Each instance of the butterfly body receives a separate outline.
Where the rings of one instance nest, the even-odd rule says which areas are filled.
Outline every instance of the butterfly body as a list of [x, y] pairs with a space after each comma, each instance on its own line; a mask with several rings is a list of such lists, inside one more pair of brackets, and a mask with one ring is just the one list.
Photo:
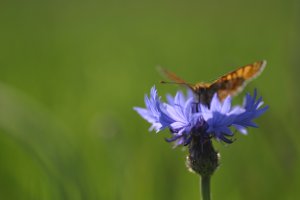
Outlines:
[[193, 85], [191, 85], [191, 88], [194, 93], [196, 96], [198, 101], [201, 102], [210, 102], [210, 100], [215, 92], [214, 91], [210, 89], [211, 84], [207, 83], [200, 82], [202, 83], [197, 83]]
[[[229, 95], [233, 96], [241, 92], [248, 82], [255, 78], [262, 72], [266, 65], [266, 61], [259, 61], [239, 68], [222, 76], [210, 83], [206, 83], [202, 82], [194, 84], [188, 83], [182, 79], [172, 72], [163, 69], [163, 73], [170, 79], [175, 81], [171, 83], [181, 84], [186, 86], [192, 90], [198, 98], [199, 102], [209, 105], [212, 98], [215, 93], [217, 93], [220, 100], [223, 100]], [[166, 81], [162, 83], [167, 83]]]

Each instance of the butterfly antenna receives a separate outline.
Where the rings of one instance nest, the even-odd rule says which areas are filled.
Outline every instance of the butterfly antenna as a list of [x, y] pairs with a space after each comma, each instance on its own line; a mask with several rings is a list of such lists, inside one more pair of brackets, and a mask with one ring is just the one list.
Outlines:
[[164, 81], [160, 81], [161, 84], [171, 84], [182, 85], [186, 86], [191, 89], [193, 90], [193, 85], [188, 83], [180, 82], [174, 82]]
[[162, 81], [164, 80], [160, 81], [160, 83], [165, 84], [177, 84], [182, 85], [180, 84], [185, 85], [189, 85], [186, 83], [176, 82]]
[[160, 83], [165, 84], [172, 84], [183, 85], [193, 90], [193, 86], [195, 85], [188, 83], [187, 83], [181, 78], [174, 73], [165, 69], [160, 66], [157, 67], [157, 68], [161, 75], [165, 77], [166, 78], [173, 80], [174, 81], [160, 81]]

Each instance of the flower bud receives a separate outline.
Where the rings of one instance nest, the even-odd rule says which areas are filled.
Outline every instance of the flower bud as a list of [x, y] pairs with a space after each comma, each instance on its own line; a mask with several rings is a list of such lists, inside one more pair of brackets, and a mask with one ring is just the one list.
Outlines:
[[205, 176], [207, 177], [211, 176], [219, 165], [219, 154], [213, 147], [212, 142], [210, 138], [206, 138], [204, 139], [200, 137], [202, 136], [193, 136], [193, 137], [190, 144], [189, 145], [189, 154], [187, 158], [186, 164], [190, 171], [196, 172], [197, 173], [203, 177]]

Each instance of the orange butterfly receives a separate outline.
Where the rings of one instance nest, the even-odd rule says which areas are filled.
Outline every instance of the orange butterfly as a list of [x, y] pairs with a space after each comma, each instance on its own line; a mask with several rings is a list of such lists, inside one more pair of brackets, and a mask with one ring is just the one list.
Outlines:
[[202, 83], [202, 82], [194, 84], [187, 83], [187, 82], [176, 75], [176, 74], [165, 69], [161, 69], [162, 73], [166, 75], [170, 79], [175, 82], [169, 82], [161, 81], [161, 83], [170, 83], [181, 84], [186, 86], [192, 90], [198, 97], [200, 102], [207, 104], [209, 104], [212, 98], [214, 93], [217, 93], [220, 100], [223, 100], [229, 95], [233, 96], [241, 92], [248, 82], [260, 75], [266, 65], [266, 61], [265, 60], [259, 61], [239, 68], [220, 77], [214, 81], [210, 83]]

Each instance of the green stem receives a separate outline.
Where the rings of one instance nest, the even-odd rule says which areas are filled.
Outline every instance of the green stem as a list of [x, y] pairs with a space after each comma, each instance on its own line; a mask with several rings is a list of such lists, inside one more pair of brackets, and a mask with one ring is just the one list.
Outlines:
[[201, 176], [201, 186], [202, 200], [208, 200], [212, 199], [210, 197], [210, 176]]

